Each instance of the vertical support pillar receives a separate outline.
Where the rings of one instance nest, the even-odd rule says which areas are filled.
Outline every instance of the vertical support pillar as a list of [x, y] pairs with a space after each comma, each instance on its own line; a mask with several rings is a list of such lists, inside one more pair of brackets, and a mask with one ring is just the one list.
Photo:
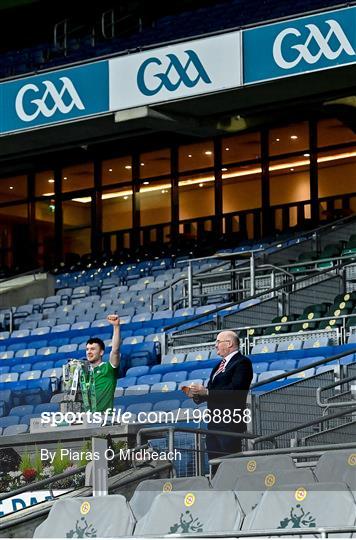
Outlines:
[[92, 437], [92, 448], [93, 456], [99, 455], [99, 459], [93, 460], [92, 472], [92, 476], [93, 496], [103, 496], [108, 495], [108, 467], [105, 452], [107, 449], [107, 443], [106, 439]]

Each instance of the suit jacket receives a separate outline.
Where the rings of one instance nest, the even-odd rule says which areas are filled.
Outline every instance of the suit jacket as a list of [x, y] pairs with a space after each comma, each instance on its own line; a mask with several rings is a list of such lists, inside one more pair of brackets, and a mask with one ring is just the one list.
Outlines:
[[[219, 366], [219, 362], [213, 369], [207, 386], [209, 393], [207, 397], [207, 404], [211, 412], [215, 410], [224, 411], [226, 408], [233, 415], [234, 409], [241, 409], [241, 415], [246, 407], [246, 401], [248, 392], [253, 376], [252, 362], [238, 351], [237, 351], [227, 364], [224, 372], [220, 372], [214, 379], [214, 374]], [[216, 421], [209, 423], [209, 427], [213, 429], [221, 429], [225, 431], [235, 431], [240, 432], [246, 430], [246, 424], [242, 422], [241, 423], [229, 422], [221, 422], [220, 427]], [[206, 400], [206, 398], [199, 398], [194, 400], [199, 403]]]

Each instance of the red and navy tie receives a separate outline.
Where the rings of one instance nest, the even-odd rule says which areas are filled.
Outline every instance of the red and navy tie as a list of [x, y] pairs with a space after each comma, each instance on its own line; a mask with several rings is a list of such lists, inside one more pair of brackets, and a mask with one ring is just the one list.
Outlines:
[[220, 363], [217, 370], [216, 371], [213, 376], [213, 381], [215, 377], [216, 376], [223, 371], [224, 371], [226, 362], [226, 360], [227, 359], [223, 358]]

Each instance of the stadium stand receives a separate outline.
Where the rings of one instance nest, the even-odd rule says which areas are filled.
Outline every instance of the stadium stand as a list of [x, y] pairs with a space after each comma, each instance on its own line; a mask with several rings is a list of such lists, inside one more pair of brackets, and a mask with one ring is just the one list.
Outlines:
[[[354, 187], [355, 159], [355, 3], [339, 5], [333, 0], [266, 1], [218, 0], [186, 0], [157, 8], [155, 2], [87, 3], [54, 2], [47, 22], [34, 22], [45, 3], [29, 1], [27, 26], [16, 26], [18, 37], [0, 39], [0, 95], [7, 111], [1, 111], [0, 255], [0, 535], [6, 537], [147, 537], [171, 535], [202, 537], [356, 536], [356, 212]], [[219, 359], [214, 345], [218, 334], [227, 329], [237, 332], [242, 352], [252, 361], [253, 377], [247, 405], [250, 414], [240, 453], [208, 461], [205, 446], [209, 411], [186, 396], [181, 389], [194, 383], [206, 384]], [[108, 362], [113, 330], [106, 317], [115, 312], [120, 318], [120, 365], [114, 397], [115, 414], [97, 422], [57, 420], [44, 426], [43, 413], [58, 415], [72, 406], [62, 376], [70, 359], [84, 360], [87, 340], [94, 335], [104, 340]], [[10, 27], [24, 3], [10, 0], [0, 11]], [[60, 450], [98, 449], [98, 456], [58, 458]], [[39, 457], [39, 447], [58, 452], [52, 463]], [[115, 69], [125, 62], [126, 68], [117, 79]]]

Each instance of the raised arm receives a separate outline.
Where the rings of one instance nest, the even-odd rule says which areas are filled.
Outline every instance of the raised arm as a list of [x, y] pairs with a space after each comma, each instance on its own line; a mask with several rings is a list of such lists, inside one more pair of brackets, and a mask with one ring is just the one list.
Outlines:
[[114, 314], [107, 317], [108, 322], [113, 325], [112, 348], [110, 354], [109, 361], [111, 365], [115, 368], [119, 366], [120, 360], [120, 354], [119, 350], [120, 342], [120, 320], [118, 315]]

